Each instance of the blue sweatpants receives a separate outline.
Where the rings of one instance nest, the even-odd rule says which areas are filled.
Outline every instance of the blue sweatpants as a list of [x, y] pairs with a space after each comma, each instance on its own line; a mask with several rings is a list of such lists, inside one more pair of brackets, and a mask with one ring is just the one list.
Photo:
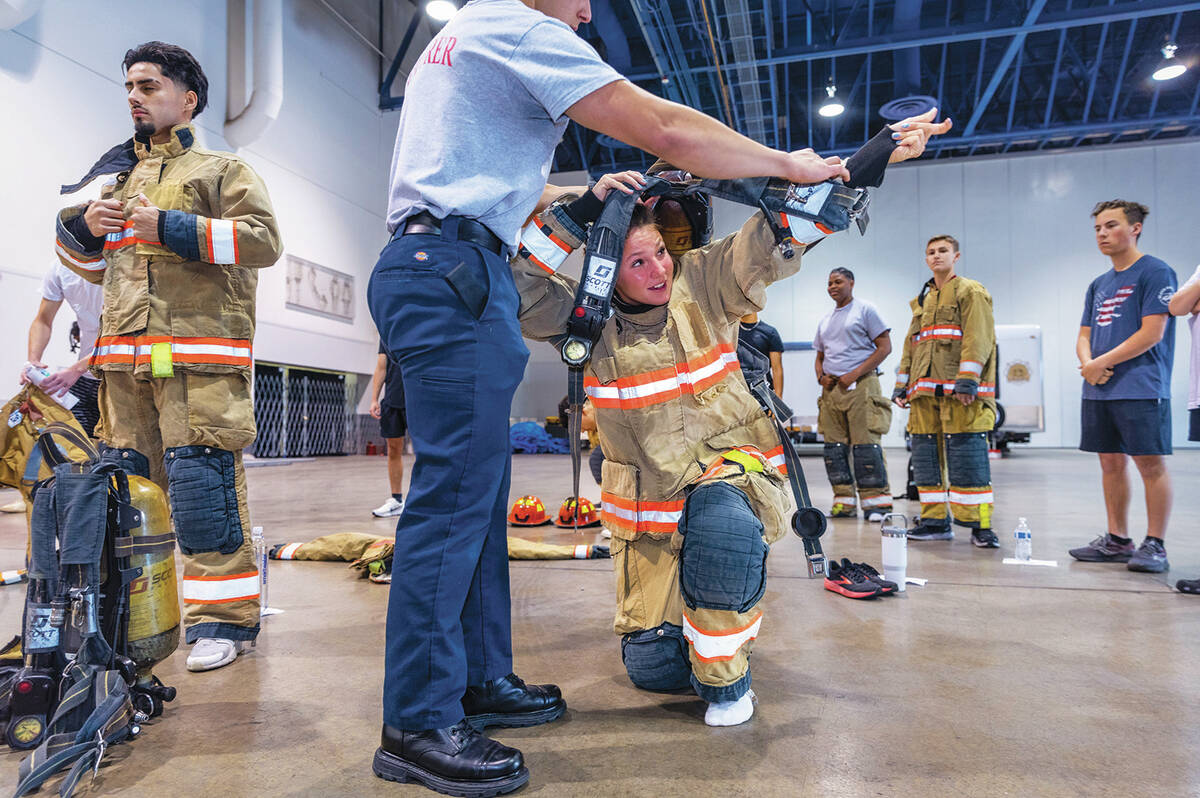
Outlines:
[[385, 345], [402, 370], [409, 431], [416, 459], [404, 511], [398, 522], [386, 630], [384, 721], [392, 727], [413, 731], [447, 727], [464, 718], [461, 703], [466, 687], [506, 676], [512, 669], [506, 509], [510, 478], [509, 416], [512, 398], [529, 355], [517, 321], [519, 301], [507, 259], [476, 245], [458, 241], [456, 218], [444, 220], [442, 235], [419, 234], [395, 237], [382, 252], [368, 286], [368, 306]]

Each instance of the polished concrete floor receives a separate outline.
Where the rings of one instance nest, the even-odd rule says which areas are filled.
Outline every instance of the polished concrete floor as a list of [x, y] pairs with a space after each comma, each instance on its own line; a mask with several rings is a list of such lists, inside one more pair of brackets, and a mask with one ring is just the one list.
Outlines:
[[[493, 731], [493, 736], [524, 751], [533, 778], [520, 794], [551, 796], [1200, 796], [1200, 599], [1172, 592], [1175, 578], [1200, 576], [1200, 452], [1181, 452], [1170, 460], [1177, 496], [1167, 544], [1173, 568], [1168, 577], [1134, 574], [1119, 566], [1074, 563], [1065, 552], [1103, 530], [1103, 509], [1096, 458], [1073, 451], [1020, 449], [994, 466], [996, 526], [1007, 549], [1018, 515], [1030, 518], [1036, 558], [1058, 559], [1058, 568], [1002, 566], [1003, 551], [976, 550], [966, 534], [951, 542], [909, 544], [910, 574], [930, 580], [899, 598], [851, 602], [806, 579], [801, 544], [791, 537], [777, 544], [770, 557], [765, 621], [752, 659], [758, 710], [749, 724], [709, 730], [698, 698], [640, 693], [626, 679], [612, 631], [612, 575], [608, 561], [514, 562], [511, 569], [516, 668], [527, 679], [561, 684], [570, 708], [565, 718], [547, 727]], [[369, 769], [381, 722], [381, 667], [387, 588], [361, 580], [339, 563], [272, 562], [269, 603], [286, 612], [266, 619], [258, 646], [230, 667], [206, 674], [186, 673], [182, 650], [158, 669], [180, 696], [134, 743], [110, 750], [91, 795], [197, 796], [423, 796], [432, 792], [377, 780]], [[387, 495], [384, 460], [355, 456], [248, 470], [252, 514], [271, 542], [304, 540], [334, 531], [391, 532], [392, 522], [368, 515]], [[562, 456], [515, 456], [513, 496], [534, 492], [555, 507], [570, 490], [569, 458]], [[829, 554], [879, 563], [879, 531], [865, 522], [838, 519], [824, 542]], [[22, 516], [0, 516], [0, 569], [19, 566], [24, 537]], [[0, 630], [16, 632], [24, 589], [0, 586]], [[805, 458], [819, 505], [831, 498], [819, 458]], [[893, 486], [903, 484], [905, 452], [892, 451]], [[19, 755], [5, 751], [0, 762], [14, 784]], [[546, 527], [545, 538], [574, 542], [573, 534]], [[1139, 498], [1131, 516], [1145, 518]], [[600, 493], [585, 475], [591, 499]]]

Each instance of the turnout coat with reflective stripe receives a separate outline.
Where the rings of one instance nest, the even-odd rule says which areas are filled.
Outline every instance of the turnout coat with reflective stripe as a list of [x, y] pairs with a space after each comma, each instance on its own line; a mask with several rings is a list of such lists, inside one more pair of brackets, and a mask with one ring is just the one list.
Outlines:
[[58, 216], [56, 251], [64, 265], [91, 282], [104, 284], [104, 305], [100, 334], [92, 362], [94, 369], [149, 371], [152, 345], [169, 344], [174, 369], [214, 373], [250, 370], [258, 268], [273, 265], [283, 249], [269, 198], [263, 182], [246, 163], [233, 154], [207, 151], [194, 146], [194, 127], [179, 124], [166, 144], [151, 146], [135, 139], [137, 164], [103, 189], [100, 198], [124, 201], [127, 218], [142, 193], [164, 213], [161, 242], [153, 243], [134, 237], [132, 227], [108, 235], [101, 247], [93, 249], [75, 239], [63, 223], [85, 211], [86, 205], [65, 208]]
[[979, 282], [955, 275], [939, 291], [931, 280], [923, 304], [916, 297], [909, 303], [914, 315], [904, 341], [901, 361], [897, 371], [896, 387], [904, 389], [908, 398], [936, 395], [936, 389], [941, 385], [943, 396], [952, 393], [956, 379], [968, 379], [978, 384], [978, 397], [994, 410], [996, 383], [995, 328], [990, 294]]
[[[782, 449], [772, 423], [749, 392], [735, 355], [740, 316], [763, 309], [766, 285], [798, 271], [800, 256], [784, 260], [762, 215], [757, 213], [736, 233], [679, 258], [670, 303], [639, 314], [617, 313], [606, 325], [587, 369], [585, 387], [594, 405], [600, 441], [605, 457], [602, 478], [603, 523], [616, 537], [632, 541], [644, 535], [667, 536], [675, 531], [683, 509], [686, 487], [703, 480], [726, 479], [745, 491], [764, 526], [767, 542], [778, 540], [786, 532], [793, 506], [784, 475]], [[568, 253], [582, 244], [583, 233], [559, 206], [553, 206], [527, 226], [512, 267], [521, 299], [520, 319], [525, 336], [545, 341], [564, 335], [578, 280], [557, 272]], [[761, 472], [722, 458], [722, 453], [736, 449], [748, 452], [763, 465]]]

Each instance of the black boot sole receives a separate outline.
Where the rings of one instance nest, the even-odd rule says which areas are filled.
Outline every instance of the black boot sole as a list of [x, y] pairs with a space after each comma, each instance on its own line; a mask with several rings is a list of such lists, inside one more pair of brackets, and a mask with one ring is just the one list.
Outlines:
[[558, 719], [565, 713], [566, 704], [564, 700], [556, 705], [532, 712], [518, 713], [486, 713], [466, 716], [466, 721], [474, 728], [481, 731], [488, 727], [501, 727], [514, 728], [535, 726], [551, 722]]
[[440, 776], [381, 749], [376, 750], [373, 762], [373, 770], [376, 776], [389, 781], [401, 783], [417, 782], [436, 792], [462, 798], [487, 798], [515, 791], [526, 784], [530, 777], [528, 769], [523, 766], [514, 775], [492, 780], [455, 780]]

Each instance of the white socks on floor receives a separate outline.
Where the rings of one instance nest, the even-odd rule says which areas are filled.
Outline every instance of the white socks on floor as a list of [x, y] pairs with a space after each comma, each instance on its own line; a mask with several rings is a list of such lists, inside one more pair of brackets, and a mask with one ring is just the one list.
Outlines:
[[753, 716], [755, 696], [753, 690], [748, 690], [742, 697], [735, 701], [710, 703], [705, 714], [705, 723], [709, 726], [732, 726], [741, 724], [749, 720]]

